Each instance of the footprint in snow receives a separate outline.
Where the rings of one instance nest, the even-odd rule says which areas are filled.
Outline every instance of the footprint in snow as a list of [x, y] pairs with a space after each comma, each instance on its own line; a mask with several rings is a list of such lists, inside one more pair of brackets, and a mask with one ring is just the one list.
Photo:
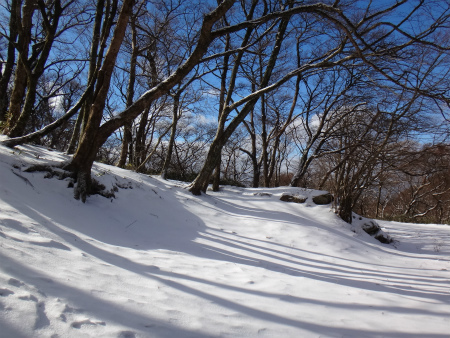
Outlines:
[[31, 231], [20, 222], [16, 220], [12, 219], [4, 219], [0, 221], [0, 224], [4, 225], [6, 227], [11, 229], [11, 228], [19, 232], [21, 232], [27, 234]]
[[16, 287], [20, 287], [25, 285], [24, 283], [14, 278], [10, 278], [8, 281], [8, 284]]
[[21, 300], [28, 301], [32, 301], [38, 303], [38, 299], [33, 295], [29, 294], [31, 295], [25, 296], [20, 296], [19, 299]]
[[45, 304], [44, 302], [40, 302], [36, 304], [36, 309], [37, 317], [35, 322], [34, 329], [37, 330], [45, 327], [50, 325], [50, 322], [46, 314], [45, 308]]
[[136, 334], [134, 332], [130, 331], [123, 331], [119, 333], [118, 338], [136, 338]]
[[101, 321], [92, 321], [89, 319], [84, 319], [84, 320], [73, 322], [71, 324], [72, 327], [78, 329], [85, 325], [100, 325], [105, 326], [106, 324], [105, 322]]
[[12, 294], [14, 294], [14, 292], [8, 289], [6, 289], [0, 288], [0, 297], [6, 297]]
[[64, 313], [81, 313], [84, 311], [81, 309], [73, 308], [66, 304], [64, 309], [63, 312]]

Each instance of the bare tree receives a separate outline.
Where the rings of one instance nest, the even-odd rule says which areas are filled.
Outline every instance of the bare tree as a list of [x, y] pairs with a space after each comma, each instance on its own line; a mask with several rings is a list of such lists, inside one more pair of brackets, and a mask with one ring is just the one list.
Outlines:
[[[184, 27], [182, 43], [173, 44], [175, 51], [167, 50], [159, 54], [150, 48], [138, 60], [148, 60], [152, 81], [146, 81], [138, 98], [102, 123], [106, 97], [111, 94], [110, 83], [128, 21], [127, 10], [130, 1], [125, 0], [115, 28], [115, 34], [109, 41], [110, 47], [103, 60], [96, 63], [98, 71], [77, 103], [60, 119], [66, 119], [89, 98], [89, 90], [93, 90], [92, 105], [88, 105], [89, 117], [73, 160], [67, 168], [77, 173], [78, 181], [75, 195], [84, 200], [89, 193], [90, 169], [100, 148], [116, 130], [130, 125], [140, 116], [135, 137], [136, 154], [140, 162], [146, 157], [145, 149], [149, 144], [146, 140], [152, 104], [167, 96], [187, 79], [200, 64], [209, 66], [217, 60], [229, 58], [226, 64], [222, 62], [219, 78], [226, 89], [222, 91], [216, 135], [211, 143], [203, 166], [189, 189], [195, 195], [205, 191], [213, 172], [222, 156], [222, 149], [246, 118], [249, 131], [253, 132], [256, 110], [264, 105], [265, 122], [264, 149], [265, 177], [271, 178], [278, 169], [282, 135], [285, 131], [279, 102], [271, 100], [271, 92], [286, 85], [292, 80], [315, 93], [315, 84], [310, 82], [331, 70], [353, 72], [368, 82], [373, 81], [381, 88], [391, 87], [394, 92], [401, 90], [441, 102], [448, 102], [448, 83], [440, 71], [446, 63], [448, 46], [436, 42], [449, 15], [449, 9], [443, 6], [429, 12], [429, 6], [422, 0], [413, 7], [405, 0], [388, 2], [376, 7], [369, 1], [363, 10], [352, 1], [303, 2], [285, 1], [264, 1], [238, 2], [234, 0], [221, 1], [213, 10], [205, 14], [201, 23], [191, 22]], [[335, 95], [320, 95], [328, 103], [319, 105], [330, 113], [347, 111], [339, 106], [358, 108], [358, 103], [347, 98], [348, 91], [339, 83], [333, 88]], [[244, 65], [256, 56], [261, 57], [260, 69], [253, 68], [260, 76], [252, 83], [244, 74], [250, 68]], [[328, 128], [335, 129], [331, 121], [325, 123], [317, 139], [310, 147], [310, 151], [319, 148], [320, 138]], [[142, 36], [148, 34], [148, 41], [158, 41], [153, 34], [156, 30], [149, 30], [142, 26], [137, 27]], [[3, 143], [11, 146], [29, 140], [31, 136], [12, 138]], [[273, 37], [264, 50], [258, 50], [258, 43], [269, 35]], [[298, 95], [291, 95], [292, 115], [298, 108]], [[294, 40], [299, 26], [304, 33], [299, 44]], [[422, 18], [420, 27], [412, 31], [409, 24]], [[34, 136], [41, 135], [60, 123], [56, 121]], [[410, 68], [421, 56], [423, 63], [421, 68]], [[375, 109], [376, 115], [390, 115], [384, 111]], [[225, 37], [225, 44], [215, 44], [220, 37]], [[290, 54], [298, 58], [282, 59], [281, 56]], [[309, 125], [311, 141], [316, 136]], [[389, 23], [392, 16], [396, 16], [396, 24]], [[243, 11], [229, 11], [233, 6], [237, 7]], [[227, 24], [220, 24], [226, 14]], [[167, 48], [163, 42], [157, 48]], [[308, 108], [303, 112], [318, 112]], [[189, 17], [189, 13], [183, 12], [183, 17]], [[271, 113], [274, 121], [268, 121]], [[174, 146], [175, 156], [179, 148]], [[227, 47], [227, 36], [231, 39]], [[345, 106], [344, 101], [352, 103]]]
[[[69, 166], [71, 168], [76, 168], [77, 176], [77, 185], [74, 195], [76, 199], [80, 199], [84, 202], [90, 189], [91, 181], [90, 171], [97, 152], [90, 151], [92, 144], [95, 144], [97, 133], [101, 122], [107, 94], [108, 94], [112, 73], [114, 69], [116, 58], [123, 40], [129, 17], [131, 14], [133, 4], [133, 0], [124, 0], [109, 48], [105, 55], [102, 66], [99, 71], [93, 98], [92, 104], [90, 108], [88, 119], [80, 144]], [[102, 145], [98, 144], [97, 150]]]
[[[257, 95], [251, 94], [242, 100], [232, 104], [227, 104], [228, 99], [225, 103], [228, 105], [221, 110], [221, 114], [218, 128], [203, 167], [196, 179], [192, 183], [189, 189], [194, 195], [198, 195], [206, 191], [211, 175], [219, 160], [221, 155], [221, 151], [223, 147], [232, 134], [253, 108], [263, 92], [259, 92]], [[281, 18], [272, 51], [261, 81], [260, 88], [265, 88], [269, 83], [271, 76], [276, 64], [277, 59], [281, 49], [281, 45], [284, 39], [290, 16]], [[246, 102], [244, 106], [231, 121], [225, 129], [225, 124], [231, 112], [244, 103]]]
[[[33, 113], [36, 97], [36, 93], [39, 79], [49, 67], [47, 64], [52, 49], [56, 39], [62, 35], [65, 31], [74, 27], [74, 25], [83, 25], [83, 20], [77, 20], [73, 19], [63, 20], [62, 26], [60, 24], [66, 12], [70, 12], [72, 6], [75, 1], [68, 1], [62, 4], [61, 0], [56, 0], [46, 3], [42, 0], [26, 0], [22, 8], [21, 27], [18, 33], [18, 41], [16, 45], [18, 52], [18, 62], [15, 74], [14, 86], [11, 97], [8, 114], [9, 118], [6, 125], [6, 130], [11, 138], [23, 135], [28, 121]], [[82, 15], [83, 11], [81, 8], [81, 13], [76, 14], [72, 13], [69, 15], [77, 17]], [[55, 60], [54, 65], [63, 62], [62, 60]], [[37, 24], [33, 22], [33, 17], [37, 18]]]

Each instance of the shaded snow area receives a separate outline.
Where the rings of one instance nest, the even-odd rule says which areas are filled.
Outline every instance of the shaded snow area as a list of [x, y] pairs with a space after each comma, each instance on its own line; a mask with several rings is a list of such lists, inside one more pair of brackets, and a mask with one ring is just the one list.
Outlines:
[[[384, 244], [338, 219], [329, 205], [319, 206], [310, 201], [318, 192], [296, 188], [248, 189], [229, 187], [197, 197], [190, 194], [182, 183], [163, 180], [96, 163], [92, 175], [109, 189], [116, 185], [124, 187], [115, 193], [115, 199], [94, 195], [84, 204], [73, 199], [73, 189], [68, 187], [68, 179], [46, 178], [44, 172], [24, 172], [32, 164], [57, 164], [70, 158], [66, 155], [38, 147], [24, 146], [16, 150], [0, 147], [0, 338], [27, 337], [196, 337], [350, 337], [449, 338], [450, 327], [450, 226], [378, 222], [396, 241], [391, 244]], [[308, 197], [304, 204], [282, 202], [278, 198], [286, 192]]]

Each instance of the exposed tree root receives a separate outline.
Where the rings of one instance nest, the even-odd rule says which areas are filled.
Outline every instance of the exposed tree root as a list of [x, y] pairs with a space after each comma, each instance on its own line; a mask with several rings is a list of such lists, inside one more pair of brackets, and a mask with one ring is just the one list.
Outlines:
[[74, 188], [74, 198], [85, 203], [88, 196], [97, 194], [107, 198], [115, 198], [115, 194], [121, 186], [119, 184], [115, 184], [109, 191], [105, 186], [98, 181], [90, 177], [90, 174], [79, 172], [77, 173], [69, 169], [66, 163], [59, 166], [54, 166], [42, 164], [33, 165], [22, 171], [25, 172], [44, 172], [48, 173], [43, 178], [53, 178], [55, 177], [59, 180], [69, 179], [68, 188]]

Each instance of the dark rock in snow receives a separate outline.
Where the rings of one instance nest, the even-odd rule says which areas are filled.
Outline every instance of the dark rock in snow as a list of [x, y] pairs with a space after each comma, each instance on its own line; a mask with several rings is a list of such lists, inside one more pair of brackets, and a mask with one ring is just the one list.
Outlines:
[[387, 234], [386, 234], [376, 222], [372, 220], [369, 221], [361, 225], [361, 228], [367, 233], [382, 243], [388, 244], [392, 242], [394, 240]]
[[284, 192], [280, 198], [280, 200], [286, 202], [303, 203], [305, 202], [307, 198], [303, 196], [293, 195], [285, 193]]
[[367, 221], [369, 222], [365, 223], [361, 226], [364, 231], [370, 235], [373, 236], [378, 232], [382, 229], [381, 228], [376, 222], [372, 221]]
[[393, 240], [389, 235], [385, 233], [381, 230], [373, 237], [382, 243], [387, 244], [388, 244], [394, 241]]
[[312, 197], [313, 202], [318, 205], [323, 205], [330, 204], [332, 201], [333, 203], [334, 198], [330, 193], [320, 195]]

